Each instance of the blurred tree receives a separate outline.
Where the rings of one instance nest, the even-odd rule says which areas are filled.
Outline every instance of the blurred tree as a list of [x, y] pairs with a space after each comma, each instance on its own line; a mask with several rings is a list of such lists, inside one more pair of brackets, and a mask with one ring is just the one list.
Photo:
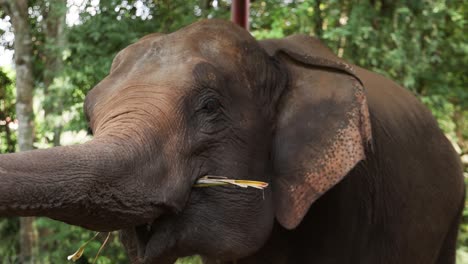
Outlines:
[[[11, 17], [15, 35], [14, 49], [15, 53], [16, 85], [16, 115], [19, 123], [18, 134], [18, 143], [20, 151], [25, 151], [33, 149], [34, 130], [33, 99], [33, 60], [31, 34], [29, 25], [28, 4], [26, 0], [1, 0], [0, 5], [5, 11], [5, 13]], [[37, 232], [34, 226], [34, 217], [25, 217], [20, 219], [20, 259], [21, 263], [35, 263], [35, 257], [37, 254]]]
[[65, 0], [49, 0], [49, 4], [42, 7], [42, 13], [43, 21], [41, 24], [44, 37], [44, 44], [41, 48], [43, 56], [36, 56], [43, 59], [39, 62], [43, 63], [42, 83], [44, 88], [44, 114], [45, 122], [49, 128], [53, 130], [52, 142], [54, 146], [59, 146], [63, 123], [60, 119], [54, 117], [62, 113], [63, 109], [63, 98], [65, 97], [64, 90], [60, 87], [62, 83], [59, 79], [63, 80], [63, 54], [66, 47], [66, 13], [67, 9]]

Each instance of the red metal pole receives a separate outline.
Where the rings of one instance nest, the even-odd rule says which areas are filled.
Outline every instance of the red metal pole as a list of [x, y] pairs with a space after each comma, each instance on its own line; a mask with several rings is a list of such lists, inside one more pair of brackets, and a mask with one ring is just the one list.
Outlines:
[[244, 28], [249, 31], [249, 11], [250, 1], [248, 0], [232, 0], [231, 11], [231, 20], [235, 23]]

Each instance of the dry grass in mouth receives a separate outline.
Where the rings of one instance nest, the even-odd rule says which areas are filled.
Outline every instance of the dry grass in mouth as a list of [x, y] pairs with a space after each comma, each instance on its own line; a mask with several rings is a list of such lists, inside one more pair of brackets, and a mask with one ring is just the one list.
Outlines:
[[[194, 187], [207, 187], [227, 185], [234, 185], [239, 187], [246, 188], [250, 187], [258, 189], [263, 190], [268, 187], [268, 183], [260, 181], [230, 179], [226, 177], [220, 176], [207, 175], [197, 180]], [[68, 255], [68, 260], [72, 260], [74, 262], [81, 258], [87, 245], [101, 233], [97, 232], [95, 236], [90, 239], [80, 246], [80, 247], [76, 252], [69, 256]], [[93, 264], [96, 262], [102, 250], [105, 246], [109, 239], [112, 232], [108, 232], [107, 236], [103, 243], [99, 249], [94, 259]]]
[[225, 185], [234, 185], [239, 187], [246, 188], [250, 187], [262, 190], [268, 187], [268, 183], [260, 181], [244, 180], [229, 179], [227, 178], [228, 177], [207, 175], [197, 180], [197, 181], [194, 186], [195, 187], [207, 187]]

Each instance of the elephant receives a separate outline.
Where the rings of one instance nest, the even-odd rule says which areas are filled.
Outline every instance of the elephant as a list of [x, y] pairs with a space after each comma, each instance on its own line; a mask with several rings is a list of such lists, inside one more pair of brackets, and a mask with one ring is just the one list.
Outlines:
[[[82, 144], [0, 155], [0, 216], [43, 216], [97, 231], [118, 231], [131, 263], [172, 263], [179, 257], [200, 254], [206, 263], [327, 263], [401, 263], [454, 263], [458, 228], [464, 204], [465, 188], [460, 159], [428, 109], [412, 94], [387, 78], [344, 61], [335, 55], [317, 38], [299, 34], [279, 39], [256, 40], [245, 30], [230, 22], [221, 20], [202, 20], [169, 34], [150, 34], [116, 54], [108, 75], [87, 94], [83, 109], [94, 138]], [[205, 175], [266, 182], [270, 185], [264, 190], [227, 185], [198, 188], [193, 186]]]

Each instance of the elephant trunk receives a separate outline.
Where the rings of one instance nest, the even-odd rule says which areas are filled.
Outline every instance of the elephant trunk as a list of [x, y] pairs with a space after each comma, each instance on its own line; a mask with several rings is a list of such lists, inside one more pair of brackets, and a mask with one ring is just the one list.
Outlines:
[[80, 145], [53, 148], [44, 150], [36, 150], [17, 153], [0, 155], [0, 216], [44, 216], [97, 231], [111, 231], [150, 222], [161, 214], [162, 209], [158, 201], [151, 197], [146, 197], [144, 192], [139, 191], [138, 181], [129, 181], [135, 168], [125, 149], [119, 145], [95, 139], [87, 143]]

